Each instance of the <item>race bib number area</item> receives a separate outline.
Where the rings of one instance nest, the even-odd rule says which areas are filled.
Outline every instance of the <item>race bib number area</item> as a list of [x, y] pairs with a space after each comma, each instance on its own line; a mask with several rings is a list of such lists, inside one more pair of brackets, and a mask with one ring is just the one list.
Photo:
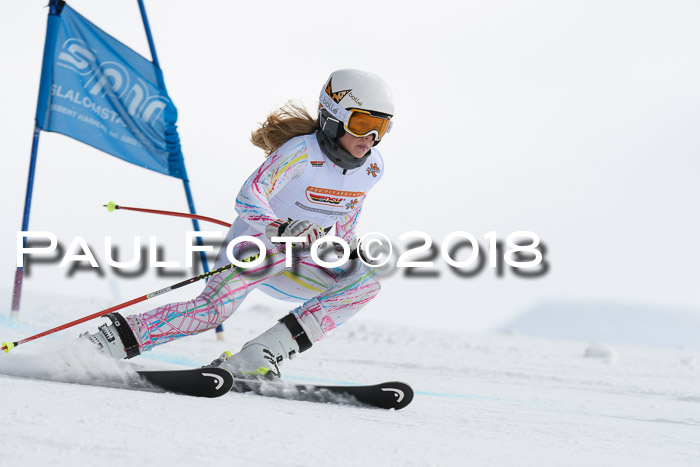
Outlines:
[[360, 197], [364, 196], [365, 192], [338, 191], [340, 190], [327, 189], [310, 186], [306, 188], [305, 195], [307, 201], [315, 205], [322, 205], [330, 207], [339, 207], [345, 210], [352, 210], [357, 204]]

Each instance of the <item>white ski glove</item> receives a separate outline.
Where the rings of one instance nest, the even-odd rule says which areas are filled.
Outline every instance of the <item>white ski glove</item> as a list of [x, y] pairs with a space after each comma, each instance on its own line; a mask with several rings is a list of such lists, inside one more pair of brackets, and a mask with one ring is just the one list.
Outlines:
[[[372, 264], [371, 260], [369, 260], [367, 256], [361, 247], [356, 237], [352, 237], [348, 243], [349, 244], [350, 254], [349, 259], [354, 260], [360, 258], [367, 264]], [[342, 248], [338, 251], [338, 248], [335, 249], [341, 254], [342, 254]]]
[[324, 229], [311, 221], [303, 220], [291, 220], [285, 221], [278, 219], [266, 227], [265, 233], [267, 237], [271, 242], [273, 237], [303, 237], [305, 240], [295, 243], [293, 247], [305, 250], [310, 249], [313, 242], [325, 235]]

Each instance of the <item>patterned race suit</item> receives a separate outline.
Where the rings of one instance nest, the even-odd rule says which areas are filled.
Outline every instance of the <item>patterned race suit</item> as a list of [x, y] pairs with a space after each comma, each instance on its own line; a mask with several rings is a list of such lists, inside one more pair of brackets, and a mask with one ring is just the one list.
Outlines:
[[[380, 286], [374, 270], [358, 260], [349, 260], [343, 267], [331, 268], [320, 267], [311, 258], [308, 252], [300, 252], [294, 255], [292, 268], [285, 267], [285, 253], [283, 245], [270, 243], [264, 233], [266, 226], [278, 219], [306, 219], [326, 228], [335, 227], [335, 235], [349, 242], [354, 238], [357, 222], [366, 194], [383, 175], [383, 163], [380, 153], [374, 147], [363, 165], [356, 169], [346, 170], [334, 164], [321, 152], [315, 134], [292, 138], [271, 155], [246, 181], [236, 199], [237, 218], [229, 231], [216, 263], [216, 268], [229, 264], [225, 250], [231, 240], [246, 235], [258, 238], [267, 248], [266, 261], [254, 268], [234, 268], [212, 276], [201, 294], [193, 300], [165, 305], [144, 313], [128, 316], [127, 320], [137, 338], [141, 352], [178, 338], [212, 329], [231, 316], [251, 291], [256, 288], [277, 298], [304, 303], [291, 311], [313, 343], [320, 340], [325, 333], [346, 321], [379, 292]], [[233, 247], [233, 256], [240, 260], [247, 256], [251, 245], [244, 242]]]

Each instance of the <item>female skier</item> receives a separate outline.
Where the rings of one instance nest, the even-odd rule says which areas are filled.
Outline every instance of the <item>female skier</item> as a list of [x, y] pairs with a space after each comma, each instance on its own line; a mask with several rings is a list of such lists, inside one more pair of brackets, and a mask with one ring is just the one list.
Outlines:
[[[115, 358], [130, 358], [174, 339], [212, 329], [231, 316], [255, 287], [279, 299], [303, 302], [263, 334], [246, 343], [238, 353], [225, 352], [211, 364], [228, 370], [238, 377], [280, 377], [279, 363], [307, 350], [327, 333], [350, 318], [379, 292], [380, 286], [373, 269], [357, 259], [348, 260], [342, 267], [324, 268], [315, 263], [309, 253], [311, 244], [335, 226], [335, 234], [356, 249], [356, 226], [366, 194], [383, 175], [383, 160], [376, 147], [390, 128], [394, 111], [392, 95], [386, 83], [375, 74], [346, 68], [332, 73], [321, 90], [318, 119], [314, 119], [301, 107], [290, 104], [272, 113], [251, 138], [253, 144], [265, 150], [268, 158], [244, 183], [236, 199], [235, 208], [238, 216], [227, 234], [224, 245], [241, 236], [252, 236], [264, 242], [267, 258], [263, 264], [252, 268], [233, 268], [212, 276], [201, 294], [193, 300], [165, 305], [142, 314], [129, 315], [125, 320], [117, 312], [110, 315], [113, 324], [103, 324], [94, 335], [85, 335], [102, 353]], [[293, 268], [285, 267], [285, 243], [271, 243], [272, 237], [303, 237], [305, 241], [294, 244]], [[233, 246], [233, 256], [239, 260], [245, 257], [249, 241]], [[230, 264], [223, 247], [218, 256], [215, 269]]]

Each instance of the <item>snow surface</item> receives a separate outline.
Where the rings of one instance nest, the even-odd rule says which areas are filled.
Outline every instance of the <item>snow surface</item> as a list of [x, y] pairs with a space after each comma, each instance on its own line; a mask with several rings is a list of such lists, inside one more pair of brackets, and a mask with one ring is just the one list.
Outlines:
[[[131, 465], [494, 465], [700, 465], [700, 353], [679, 349], [591, 345], [585, 342], [542, 340], [513, 335], [466, 335], [399, 327], [373, 321], [370, 315], [359, 315], [282, 369], [289, 380], [335, 383], [374, 383], [387, 380], [406, 380], [417, 392], [413, 403], [401, 412], [280, 400], [236, 393], [217, 399], [201, 399], [171, 394], [120, 389], [133, 373], [128, 364], [95, 356], [74, 338], [80, 330], [95, 330], [96, 321], [21, 346], [0, 357], [0, 381], [4, 389], [0, 411], [0, 465]], [[128, 363], [152, 367], [197, 366], [208, 362], [225, 349], [233, 349], [269, 326], [285, 307], [256, 305], [252, 296], [250, 304], [227, 322], [227, 342], [218, 342], [210, 332], [164, 345]], [[16, 340], [78, 316], [77, 309], [87, 311], [108, 303], [72, 301], [61, 307], [48, 297], [27, 297], [21, 324], [0, 316], [1, 337]], [[96, 386], [64, 383], [91, 380]]]

